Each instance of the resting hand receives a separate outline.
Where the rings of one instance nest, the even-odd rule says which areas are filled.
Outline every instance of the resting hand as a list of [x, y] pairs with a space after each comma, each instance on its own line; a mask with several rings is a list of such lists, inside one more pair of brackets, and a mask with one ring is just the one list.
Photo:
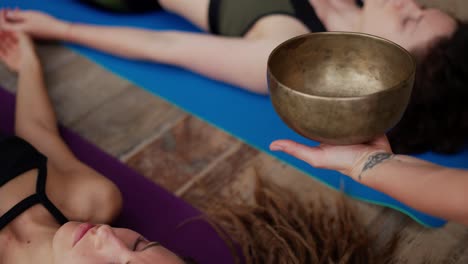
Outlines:
[[0, 31], [0, 60], [11, 70], [17, 72], [21, 69], [21, 67], [37, 60], [32, 41], [26, 34], [20, 32], [8, 31]]
[[373, 154], [380, 152], [391, 153], [391, 148], [387, 139], [386, 136], [382, 136], [366, 144], [351, 145], [343, 146], [338, 146], [323, 144], [316, 147], [310, 147], [288, 140], [280, 140], [274, 141], [270, 146], [271, 151], [282, 151], [306, 162], [314, 167], [335, 170], [351, 177], [354, 179], [358, 179], [368, 158]]
[[35, 11], [8, 10], [1, 10], [0, 21], [0, 30], [17, 31], [22, 31], [34, 37], [50, 39], [61, 39], [68, 32], [69, 24], [54, 18], [44, 13]]

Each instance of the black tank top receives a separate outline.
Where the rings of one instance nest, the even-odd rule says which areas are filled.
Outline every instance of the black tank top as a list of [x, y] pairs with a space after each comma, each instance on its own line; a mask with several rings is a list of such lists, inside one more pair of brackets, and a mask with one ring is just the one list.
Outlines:
[[45, 191], [47, 172], [47, 158], [36, 150], [34, 147], [19, 137], [0, 135], [0, 192], [1, 187], [21, 174], [33, 169], [38, 169], [38, 173], [36, 183], [36, 193], [32, 194], [21, 201], [8, 211], [4, 215], [0, 217], [0, 230], [2, 229], [17, 217], [28, 209], [37, 204], [41, 204], [49, 211], [59, 224], [63, 224], [69, 221], [48, 198]]

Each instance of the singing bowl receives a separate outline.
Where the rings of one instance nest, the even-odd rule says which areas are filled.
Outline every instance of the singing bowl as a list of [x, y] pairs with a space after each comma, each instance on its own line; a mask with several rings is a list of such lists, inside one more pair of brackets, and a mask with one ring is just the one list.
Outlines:
[[391, 41], [367, 34], [343, 32], [324, 32], [322, 33], [312, 33], [296, 37], [286, 41], [273, 50], [269, 57], [267, 75], [271, 101], [277, 113], [288, 126], [301, 135], [319, 142], [338, 145], [345, 145], [367, 142], [391, 129], [401, 118], [407, 106], [414, 82], [415, 70], [415, 61], [409, 52]]

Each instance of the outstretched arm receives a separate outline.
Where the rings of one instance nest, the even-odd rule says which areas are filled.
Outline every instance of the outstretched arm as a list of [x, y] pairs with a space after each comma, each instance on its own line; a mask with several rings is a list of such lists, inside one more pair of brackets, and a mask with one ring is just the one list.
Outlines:
[[468, 225], [468, 171], [444, 167], [415, 158], [409, 156], [393, 154], [386, 138], [382, 137], [368, 145], [341, 146], [321, 145], [317, 147], [310, 147], [286, 140], [274, 141], [269, 148], [276, 151], [283, 151], [304, 161], [315, 167], [336, 170], [370, 187], [383, 192], [416, 209], [429, 214]]
[[277, 28], [286, 32], [275, 32], [275, 37], [239, 38], [233, 38], [217, 36], [207, 34], [173, 31], [158, 31], [124, 27], [116, 27], [78, 24], [74, 24], [59, 20], [40, 12], [30, 11], [5, 11], [0, 26], [5, 29], [24, 31], [36, 37], [68, 41], [90, 47], [119, 56], [127, 58], [145, 60], [179, 66], [211, 78], [245, 88], [253, 92], [262, 93], [267, 93], [267, 85], [265, 76], [267, 60], [270, 53], [278, 44], [292, 36], [290, 30]]
[[84, 45], [125, 58], [144, 60], [178, 66], [219, 81], [242, 87], [252, 92], [261, 93], [267, 93], [267, 85], [265, 76], [267, 60], [270, 53], [279, 42], [273, 39], [257, 39], [231, 38], [206, 34], [176, 31], [159, 31], [120, 27], [112, 27], [72, 24], [63, 38], [63, 40]]
[[61, 192], [67, 195], [54, 196], [57, 190], [53, 191], [50, 197], [60, 200], [59, 207], [70, 219], [86, 221], [107, 222], [112, 220], [119, 211], [121, 206], [121, 195], [117, 188], [107, 179], [81, 162], [76, 158], [62, 139], [58, 130], [56, 117], [44, 83], [41, 66], [33, 48], [33, 44], [29, 37], [22, 33], [0, 31], [0, 59], [13, 71], [18, 73], [18, 83], [15, 122], [15, 133], [27, 141], [43, 154], [48, 157], [49, 173], [60, 176], [49, 178], [51, 186], [60, 186]]

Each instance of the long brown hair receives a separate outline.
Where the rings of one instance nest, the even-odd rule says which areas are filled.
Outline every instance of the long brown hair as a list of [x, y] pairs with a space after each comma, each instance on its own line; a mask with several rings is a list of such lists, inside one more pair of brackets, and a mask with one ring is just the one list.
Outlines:
[[[233, 241], [241, 248], [245, 263], [293, 264], [316, 263], [387, 263], [391, 261], [391, 256], [396, 246], [397, 238], [392, 239], [384, 248], [374, 248], [373, 243], [373, 236], [368, 233], [353, 211], [353, 207], [347, 202], [344, 196], [337, 200], [335, 204], [328, 205], [322, 200], [311, 203], [305, 204], [293, 193], [277, 185], [258, 179], [255, 190], [250, 200], [246, 199], [239, 203], [226, 200], [216, 203], [203, 204], [201, 209], [205, 211], [209, 220], [225, 238], [229, 242]], [[236, 247], [232, 247], [234, 253]]]

